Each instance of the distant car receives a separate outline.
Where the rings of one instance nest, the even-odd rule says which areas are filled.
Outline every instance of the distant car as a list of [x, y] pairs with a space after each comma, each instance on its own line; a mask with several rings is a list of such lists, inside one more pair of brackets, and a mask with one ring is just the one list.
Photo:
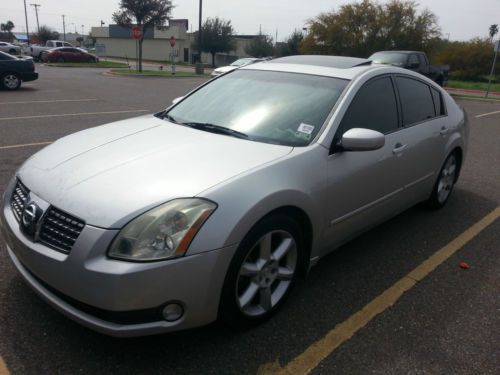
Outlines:
[[268, 58], [243, 58], [235, 61], [229, 65], [227, 66], [220, 67], [214, 70], [211, 75], [213, 77], [223, 74], [241, 67], [252, 64], [258, 62], [268, 60]]
[[10, 43], [4, 42], [0, 42], [0, 51], [9, 53], [10, 54], [21, 54], [21, 47]]
[[22, 81], [32, 81], [38, 79], [38, 73], [36, 73], [34, 63], [32, 58], [17, 57], [0, 51], [0, 87], [10, 90], [15, 90], [19, 88]]
[[54, 48], [65, 47], [74, 47], [71, 43], [63, 41], [55, 40], [50, 40], [46, 41], [45, 45], [31, 45], [29, 49], [29, 53], [27, 53], [36, 59], [41, 59], [41, 56], [44, 51], [47, 51]]
[[98, 61], [97, 56], [89, 53], [82, 49], [73, 47], [61, 47], [48, 50], [41, 53], [41, 60], [45, 62], [67, 62], [94, 63]]

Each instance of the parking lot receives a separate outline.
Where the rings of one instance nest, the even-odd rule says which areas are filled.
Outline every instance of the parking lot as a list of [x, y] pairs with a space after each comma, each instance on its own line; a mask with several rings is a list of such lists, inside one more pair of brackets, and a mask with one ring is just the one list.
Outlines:
[[[445, 373], [450, 374], [498, 374], [500, 326], [500, 145], [500, 102], [459, 101], [468, 113], [470, 121], [469, 153], [459, 181], [448, 205], [443, 210], [433, 211], [417, 206], [365, 234], [319, 262], [306, 279], [300, 281], [283, 308], [273, 318], [262, 325], [246, 331], [231, 331], [218, 324], [183, 332], [144, 338], [118, 339], [95, 333], [71, 321], [44, 303], [22, 280], [9, 260], [3, 240], [0, 235], [0, 374], [148, 373], [197, 374], [270, 374], [274, 373], [355, 374]], [[74, 132], [118, 120], [155, 112], [165, 108], [175, 98], [204, 82], [207, 78], [142, 78], [110, 76], [97, 69], [38, 67], [40, 80], [24, 84], [17, 92], [0, 91], [0, 194], [23, 161], [50, 142]], [[423, 278], [413, 278], [411, 271], [417, 268], [426, 272]], [[437, 252], [450, 255], [423, 263]], [[458, 266], [464, 260], [471, 268], [464, 270]]]

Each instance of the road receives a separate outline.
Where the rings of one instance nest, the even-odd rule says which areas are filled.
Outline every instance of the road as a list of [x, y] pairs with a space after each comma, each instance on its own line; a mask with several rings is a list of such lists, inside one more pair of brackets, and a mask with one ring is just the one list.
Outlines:
[[[133, 339], [117, 339], [100, 335], [80, 326], [58, 313], [37, 297], [15, 272], [0, 236], [0, 374], [150, 373], [199, 374], [273, 374], [290, 370], [292, 365], [305, 366], [315, 374], [400, 374], [404, 373], [497, 374], [500, 361], [498, 346], [500, 334], [500, 220], [495, 216], [487, 226], [480, 221], [500, 205], [500, 102], [460, 101], [469, 114], [471, 129], [469, 153], [459, 181], [448, 205], [440, 211], [428, 211], [418, 205], [349, 243], [320, 262], [305, 280], [301, 280], [282, 309], [268, 322], [247, 331], [231, 331], [217, 324], [180, 333]], [[175, 98], [204, 82], [204, 78], [144, 78], [105, 76], [99, 69], [63, 69], [39, 66], [40, 80], [26, 84], [17, 92], [0, 91], [0, 194], [20, 163], [46, 144], [65, 135], [105, 123], [157, 111], [165, 107]], [[435, 269], [394, 299], [386, 298], [393, 286], [441, 249], [452, 249], [448, 257], [435, 262]], [[332, 342], [322, 338], [342, 337], [339, 347], [333, 350]], [[368, 317], [361, 323], [351, 324], [360, 314]], [[467, 271], [458, 266], [464, 260], [471, 266]], [[380, 314], [370, 313], [376, 304]]]

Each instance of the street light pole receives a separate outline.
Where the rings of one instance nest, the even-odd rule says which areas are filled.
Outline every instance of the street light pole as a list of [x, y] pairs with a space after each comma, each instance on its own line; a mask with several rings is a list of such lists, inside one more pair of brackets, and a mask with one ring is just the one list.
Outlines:
[[28, 25], [28, 20], [27, 13], [26, 0], [24, 0], [25, 19], [26, 24], [26, 28], [27, 42], [29, 46], [30, 44], [29, 32]]
[[63, 23], [63, 40], [66, 41], [66, 36], [65, 21], [65, 15], [62, 15]]
[[199, 63], [201, 63], [201, 53], [202, 55], [201, 46], [202, 37], [201, 39], [202, 27], [202, 0], [199, 0], [199, 20], [198, 39], [198, 47]]

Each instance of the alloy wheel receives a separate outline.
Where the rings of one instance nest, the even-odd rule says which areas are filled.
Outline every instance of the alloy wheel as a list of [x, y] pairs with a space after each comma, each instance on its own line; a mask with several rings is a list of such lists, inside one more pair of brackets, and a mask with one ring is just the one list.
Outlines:
[[8, 74], [4, 76], [3, 80], [3, 84], [6, 88], [11, 89], [16, 89], [19, 85], [20, 82], [18, 77], [14, 74]]
[[439, 203], [442, 204], [447, 200], [450, 194], [454, 184], [456, 175], [457, 165], [456, 159], [454, 155], [451, 154], [441, 172], [437, 188], [437, 195]]

